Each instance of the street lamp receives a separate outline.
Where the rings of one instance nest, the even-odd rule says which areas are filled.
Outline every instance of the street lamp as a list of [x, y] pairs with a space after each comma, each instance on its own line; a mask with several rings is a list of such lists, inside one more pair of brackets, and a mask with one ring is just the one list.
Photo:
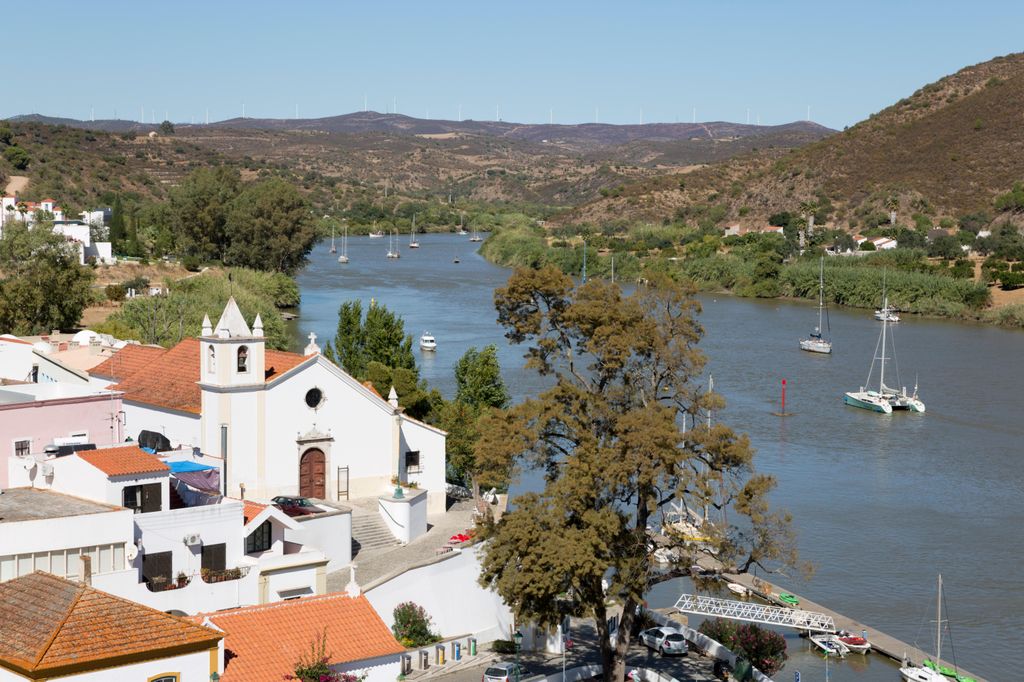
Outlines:
[[513, 636], [515, 647], [515, 682], [520, 682], [519, 652], [523, 638], [523, 634], [517, 630]]

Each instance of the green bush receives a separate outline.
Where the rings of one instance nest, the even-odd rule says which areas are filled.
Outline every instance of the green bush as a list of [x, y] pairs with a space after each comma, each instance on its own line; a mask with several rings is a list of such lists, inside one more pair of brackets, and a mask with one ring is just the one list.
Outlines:
[[117, 302], [124, 301], [126, 294], [126, 290], [124, 286], [117, 284], [110, 284], [105, 287], [105, 292], [106, 298], [110, 301]]
[[516, 647], [514, 642], [510, 640], [494, 640], [492, 643], [492, 648], [495, 653], [506, 655], [516, 653]]
[[394, 622], [392, 629], [395, 637], [404, 647], [418, 647], [438, 641], [441, 637], [431, 630], [431, 619], [422, 607], [412, 602], [405, 602], [396, 606], [393, 612]]

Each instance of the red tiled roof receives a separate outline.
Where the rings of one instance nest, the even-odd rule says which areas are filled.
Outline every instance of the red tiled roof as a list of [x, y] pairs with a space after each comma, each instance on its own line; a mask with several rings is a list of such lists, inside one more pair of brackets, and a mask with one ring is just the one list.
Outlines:
[[[326, 632], [326, 650], [333, 664], [355, 662], [405, 651], [364, 596], [350, 597], [343, 592], [217, 612], [205, 616], [225, 633], [226, 665], [222, 682], [279, 682], [284, 675], [293, 673], [295, 663], [322, 634]], [[193, 622], [202, 623], [204, 616], [194, 616]]]
[[143, 451], [136, 445], [80, 451], [76, 455], [109, 476], [115, 476], [148, 473], [156, 473], [169, 471], [169, 467], [155, 456]]
[[120, 349], [110, 357], [91, 369], [89, 374], [115, 380], [123, 379], [143, 369], [158, 358], [167, 352], [167, 349], [155, 346], [146, 346], [135, 344], [129, 344]]
[[250, 501], [248, 500], [244, 500], [243, 517], [244, 524], [248, 524], [262, 512], [268, 505]]
[[[128, 373], [122, 373], [117, 367], [117, 359], [127, 348], [141, 348], [137, 346], [127, 346], [92, 371], [110, 377], [110, 368], [114, 367], [120, 381], [113, 389], [125, 392], [123, 399], [197, 414], [201, 413], [201, 389], [197, 383], [200, 379], [200, 341], [189, 337], [168, 350], [158, 349], [160, 353], [148, 353], [143, 356], [133, 353], [124, 364], [135, 366], [135, 370]], [[292, 353], [267, 349], [265, 353], [265, 380], [269, 382], [295, 367], [310, 357]]]
[[[42, 572], [35, 572], [0, 585], [0, 668], [7, 668], [32, 679], [57, 677], [78, 672], [102, 669], [215, 648], [222, 635], [214, 630], [104, 592]], [[111, 670], [104, 674], [118, 676]]]
[[369, 390], [375, 395], [379, 398], [383, 399], [383, 398], [374, 386], [372, 382], [367, 380], [367, 381], [362, 382], [362, 385]]

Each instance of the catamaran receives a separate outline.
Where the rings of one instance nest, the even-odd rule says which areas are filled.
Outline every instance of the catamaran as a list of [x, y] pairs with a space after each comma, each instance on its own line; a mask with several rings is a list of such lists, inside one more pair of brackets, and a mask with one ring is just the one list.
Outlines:
[[347, 225], [346, 225], [342, 241], [342, 254], [338, 258], [338, 262], [344, 264], [349, 263], [349, 258], [347, 254]]
[[830, 339], [823, 338], [822, 331], [823, 312], [824, 314], [826, 323], [828, 322], [827, 313], [825, 312], [823, 278], [823, 264], [824, 258], [822, 257], [820, 262], [819, 273], [819, 293], [818, 316], [818, 324], [808, 338], [800, 340], [800, 348], [806, 351], [818, 353], [829, 354], [832, 352], [832, 345]]
[[419, 248], [419, 243], [416, 239], [415, 213], [412, 220], [412, 228], [409, 245], [411, 249]]
[[[918, 397], [916, 384], [912, 394], [908, 394], [904, 386], [899, 391], [884, 385], [886, 361], [891, 358], [886, 356], [887, 336], [889, 321], [883, 318], [882, 327], [874, 356], [870, 367], [866, 384], [869, 386], [876, 359], [880, 364], [878, 390], [870, 390], [862, 386], [859, 391], [847, 392], [844, 396], [844, 404], [881, 413], [888, 414], [895, 410], [904, 410], [916, 412], [925, 412], [925, 405]], [[883, 300], [883, 310], [888, 308], [888, 301], [886, 296]]]

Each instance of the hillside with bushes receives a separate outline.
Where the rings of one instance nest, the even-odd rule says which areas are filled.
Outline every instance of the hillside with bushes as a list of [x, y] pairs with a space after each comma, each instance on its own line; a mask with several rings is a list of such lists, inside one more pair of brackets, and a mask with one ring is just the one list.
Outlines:
[[563, 223], [599, 223], [609, 218], [658, 221], [673, 219], [694, 206], [712, 206], [722, 211], [718, 223], [763, 224], [771, 215], [784, 211], [814, 212], [820, 222], [851, 230], [873, 227], [889, 221], [891, 212], [908, 225], [914, 219], [938, 226], [943, 217], [955, 222], [962, 216], [992, 210], [995, 198], [1024, 178], [1024, 131], [1020, 113], [1024, 108], [1024, 54], [1017, 53], [972, 66], [930, 84], [849, 129], [812, 144], [780, 154], [760, 152], [686, 174], [669, 174], [628, 186], [615, 196], [603, 197], [562, 216]]

